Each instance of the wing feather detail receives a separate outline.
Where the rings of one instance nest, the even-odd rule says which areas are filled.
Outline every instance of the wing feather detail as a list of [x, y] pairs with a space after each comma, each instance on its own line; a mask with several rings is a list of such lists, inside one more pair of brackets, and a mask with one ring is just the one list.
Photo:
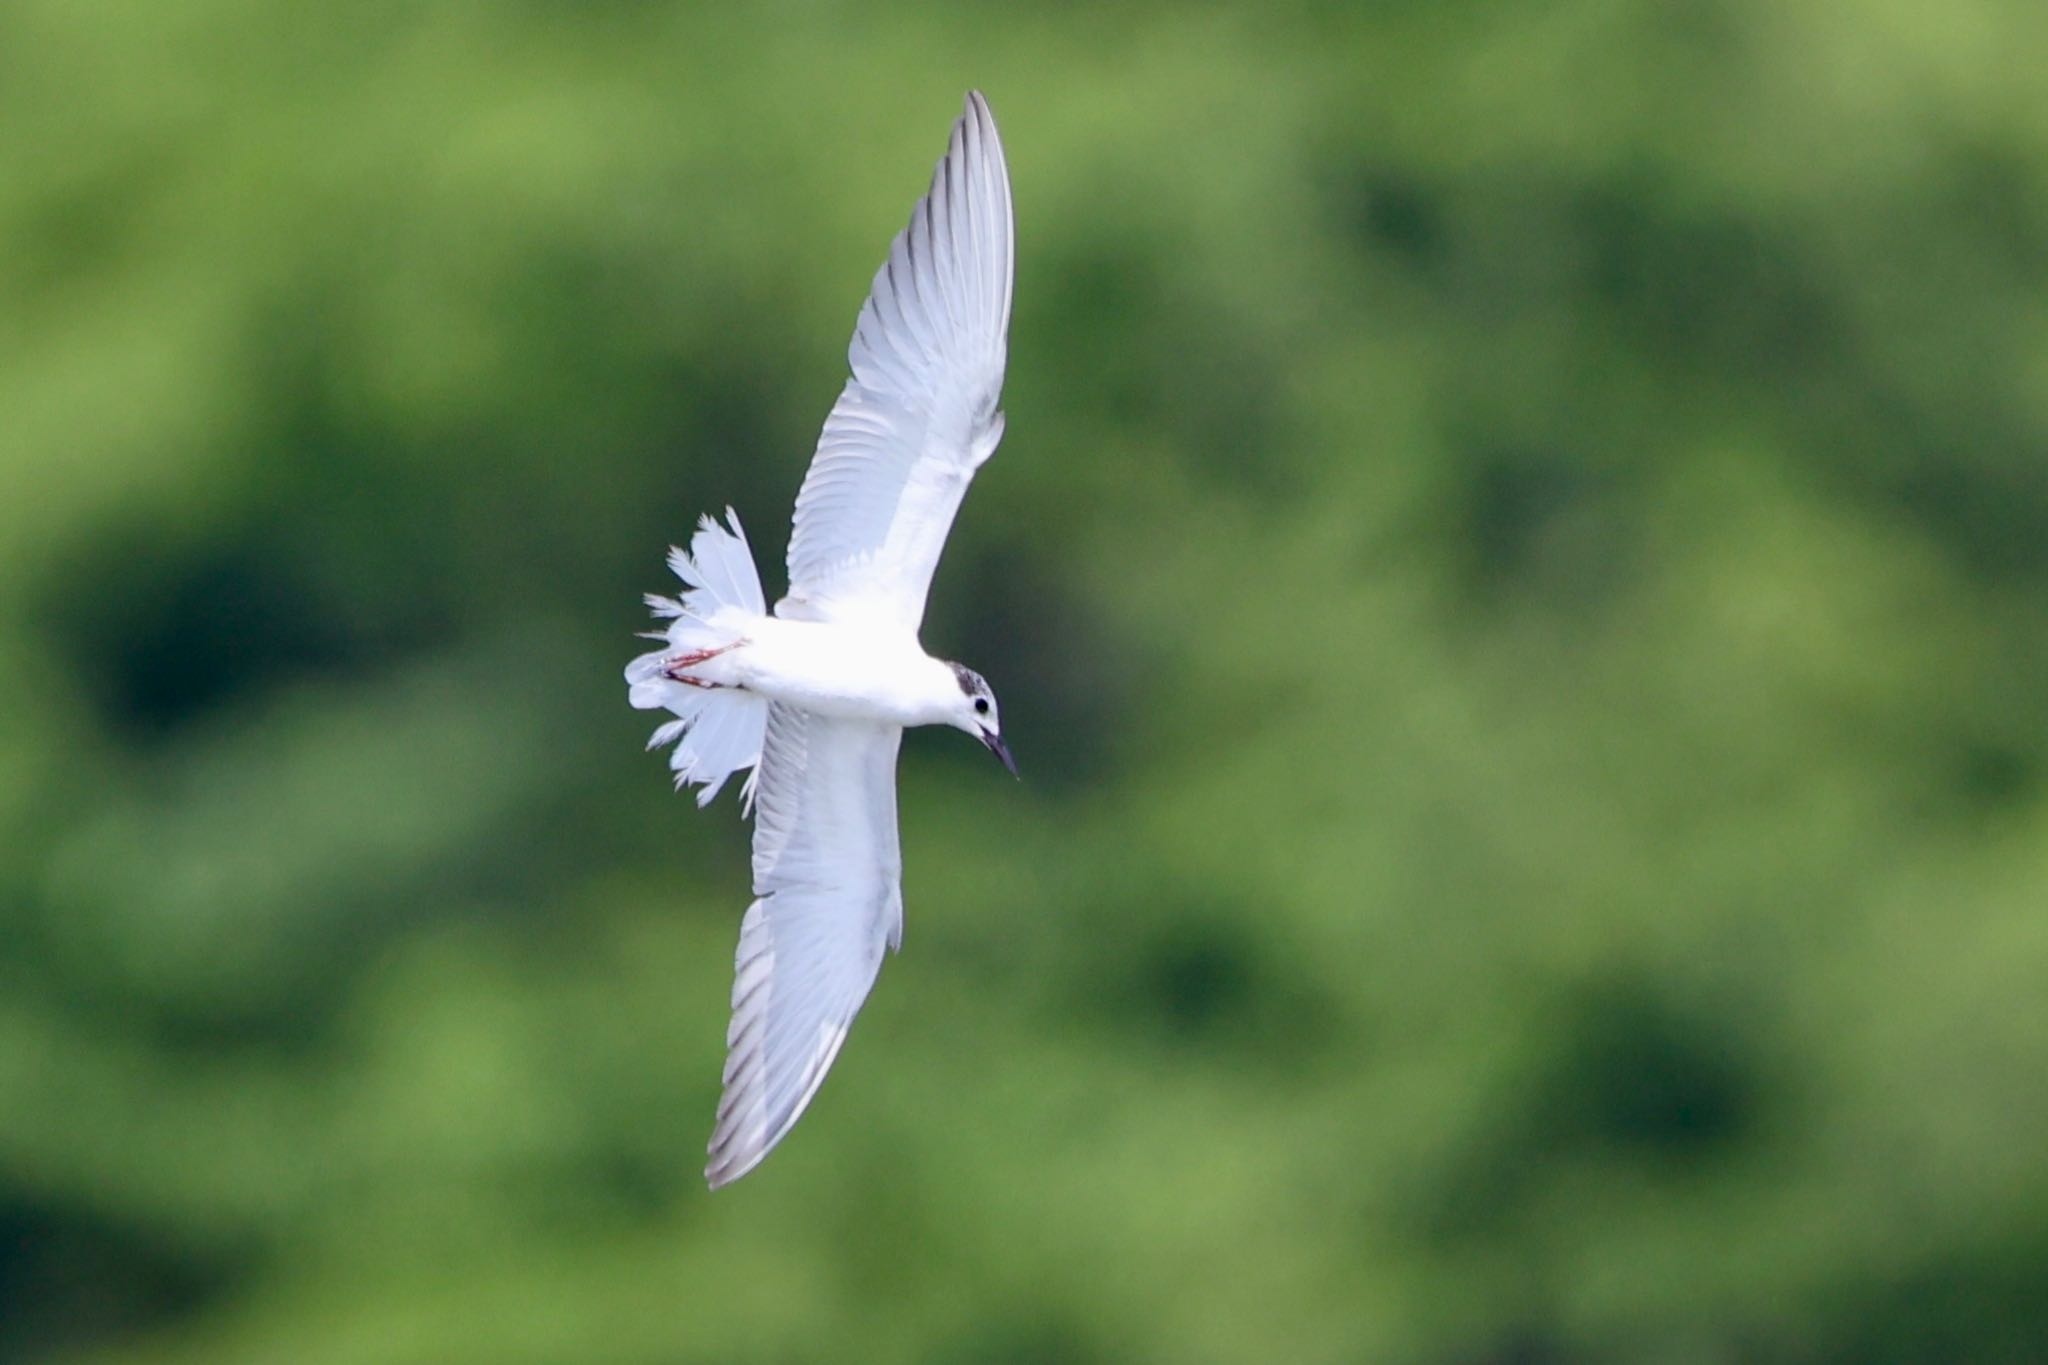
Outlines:
[[900, 941], [902, 907], [895, 799], [895, 764], [902, 730], [894, 726], [826, 717], [778, 704], [770, 708], [756, 790], [752, 904], [744, 918], [736, 960], [723, 1088], [705, 1176], [714, 1189], [747, 1174], [788, 1133], [818, 1090], [872, 986], [886, 949]]
[[999, 409], [1014, 268], [1013, 224], [1007, 169], [993, 117], [981, 94], [971, 91], [929, 188], [892, 244], [859, 316], [847, 356], [852, 374], [825, 424], [797, 504], [788, 558], [791, 591], [777, 614], [815, 619], [875, 618], [914, 630], [920, 623], [936, 563], [974, 471], [994, 452], [1003, 428]]

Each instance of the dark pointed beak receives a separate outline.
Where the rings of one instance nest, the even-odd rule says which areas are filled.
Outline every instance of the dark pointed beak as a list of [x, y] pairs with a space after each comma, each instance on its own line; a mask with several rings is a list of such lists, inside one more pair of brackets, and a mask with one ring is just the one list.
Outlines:
[[1012, 776], [1021, 778], [1014, 759], [1005, 742], [999, 734], [983, 730], [980, 735], [981, 741], [988, 750], [995, 755]]

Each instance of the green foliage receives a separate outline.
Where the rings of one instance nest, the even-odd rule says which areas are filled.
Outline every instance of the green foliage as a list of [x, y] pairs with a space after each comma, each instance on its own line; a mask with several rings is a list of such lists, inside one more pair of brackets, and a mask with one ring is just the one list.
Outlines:
[[[2048, 175], [2038, 6], [1733, 0], [1272, 7], [82, 4], [24, 0], [0, 14], [0, 1356], [48, 1362], [969, 1361], [1807, 1362], [2046, 1359], [2048, 1089]], [[908, 935], [812, 1114], [759, 1174], [713, 1198], [700, 1185], [746, 861], [731, 800], [703, 815], [672, 795], [617, 678], [668, 541], [731, 501], [769, 570], [862, 293], [970, 83], [988, 90], [1009, 140], [1021, 239], [1006, 445], [965, 507], [924, 638], [992, 678], [1028, 780], [1020, 789], [954, 736], [914, 735], [902, 763]]]

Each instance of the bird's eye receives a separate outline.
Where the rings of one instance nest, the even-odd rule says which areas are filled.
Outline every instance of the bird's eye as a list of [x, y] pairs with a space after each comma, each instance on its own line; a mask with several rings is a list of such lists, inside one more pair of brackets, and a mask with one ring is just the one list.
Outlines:
[[985, 698], [977, 698], [973, 703], [973, 709], [977, 714], [986, 715], [989, 710], [989, 701]]

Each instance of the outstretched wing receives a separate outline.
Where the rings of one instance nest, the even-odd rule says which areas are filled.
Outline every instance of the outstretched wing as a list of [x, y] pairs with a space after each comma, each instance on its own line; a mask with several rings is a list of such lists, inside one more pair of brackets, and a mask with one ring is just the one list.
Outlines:
[[738, 949], [724, 1085], [705, 1175], [714, 1189], [747, 1173], [787, 1134], [821, 1084], [876, 977], [885, 948], [900, 942], [902, 908], [895, 800], [895, 764], [902, 730], [897, 726], [827, 717], [779, 704], [770, 707], [756, 790], [753, 871], [755, 900], [745, 916]]
[[998, 402], [1004, 372], [1013, 269], [1012, 215], [1007, 170], [994, 122], [983, 96], [971, 91], [931, 184], [878, 272], [848, 350], [852, 374], [824, 426], [814, 458], [798, 496], [788, 556], [790, 595], [776, 608], [779, 615], [828, 620], [871, 619], [917, 629], [939, 554], [974, 471], [993, 453], [1003, 431]]

